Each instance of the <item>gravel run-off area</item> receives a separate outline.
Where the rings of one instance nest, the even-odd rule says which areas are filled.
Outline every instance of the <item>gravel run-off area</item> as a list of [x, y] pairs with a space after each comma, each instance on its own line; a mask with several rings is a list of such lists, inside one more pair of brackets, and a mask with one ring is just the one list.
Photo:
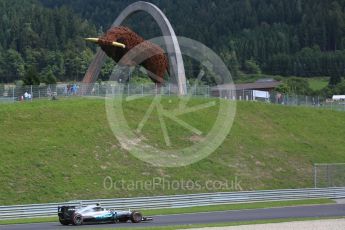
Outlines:
[[302, 221], [298, 221], [278, 223], [259, 224], [249, 225], [234, 226], [218, 227], [196, 228], [192, 229], [195, 230], [250, 230], [344, 230], [345, 228], [345, 219], [330, 219], [326, 220], [322, 220]]

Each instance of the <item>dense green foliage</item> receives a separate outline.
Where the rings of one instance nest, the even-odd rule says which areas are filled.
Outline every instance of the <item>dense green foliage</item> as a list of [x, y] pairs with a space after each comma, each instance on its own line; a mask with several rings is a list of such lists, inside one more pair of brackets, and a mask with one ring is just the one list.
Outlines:
[[[162, 195], [181, 193], [193, 193], [219, 191], [225, 191], [225, 187], [210, 189], [187, 188], [171, 189], [161, 187], [142, 189], [132, 189], [126, 186], [110, 189], [103, 188], [104, 177], [109, 176], [115, 181], [125, 180], [125, 184], [134, 181], [145, 181], [160, 177], [170, 181], [191, 180], [203, 183], [208, 180], [231, 181], [237, 176], [243, 190], [309, 187], [313, 187], [313, 163], [325, 163], [344, 162], [345, 113], [326, 110], [300, 107], [287, 107], [249, 102], [241, 102], [237, 104], [237, 114], [231, 131], [219, 148], [205, 159], [186, 167], [172, 168], [155, 167], [139, 160], [129, 153], [116, 139], [110, 129], [105, 110], [104, 99], [61, 99], [55, 101], [39, 100], [0, 106], [0, 122], [3, 126], [0, 130], [0, 204], [50, 202], [68, 200], [109, 198], [131, 196]], [[173, 120], [165, 119], [166, 125], [173, 148], [177, 149], [188, 146], [203, 138], [199, 139], [192, 133], [178, 125]], [[202, 131], [210, 129], [217, 113], [215, 106], [178, 117], [185, 122]], [[144, 98], [124, 103], [124, 112], [130, 127], [134, 129], [143, 118], [153, 98]], [[154, 112], [141, 132], [144, 143], [150, 143], [162, 149], [168, 148], [165, 144], [158, 118], [157, 112]], [[176, 99], [169, 97], [162, 100], [163, 107], [173, 109], [177, 106]], [[189, 104], [208, 103], [210, 99], [193, 98]]]
[[[345, 0], [334, 0], [330, 1], [320, 0], [242, 0], [220, 1], [195, 0], [183, 1], [167, 1], [151, 0], [156, 4], [166, 13], [178, 34], [200, 40], [217, 51], [227, 53], [234, 50], [242, 67], [246, 61], [252, 59], [256, 60], [265, 71], [273, 74], [303, 76], [313, 76], [330, 75], [332, 70], [337, 70], [340, 74], [344, 75], [345, 46], [345, 16], [344, 12]], [[48, 6], [69, 4], [76, 12], [81, 12], [82, 16], [91, 19], [96, 23], [107, 28], [123, 8], [134, 1], [133, 0], [117, 1], [94, 0], [60, 1], [43, 0]], [[145, 16], [141, 15], [129, 22], [134, 22], [137, 29], [147, 33], [147, 28], [152, 28], [152, 20], [141, 20]], [[152, 34], [157, 35], [157, 30], [151, 30]]]
[[[330, 86], [334, 87], [345, 74], [345, 0], [232, 0], [226, 1], [216, 0], [212, 1], [204, 0], [172, 1], [149, 0], [163, 10], [171, 22], [177, 34], [195, 39], [204, 43], [216, 51], [228, 66], [234, 77], [238, 78], [249, 73], [261, 73], [286, 76], [331, 76]], [[134, 0], [111, 1], [105, 0], [77, 0], [73, 1], [65, 0], [32, 0], [28, 1], [18, 0], [12, 1], [0, 0], [0, 12], [2, 16], [0, 23], [0, 82], [11, 81], [24, 76], [30, 65], [36, 65], [38, 72], [43, 76], [52, 75], [59, 80], [80, 80], [85, 71], [94, 50], [92, 45], [86, 46], [81, 37], [97, 35], [108, 28], [119, 13]], [[144, 13], [138, 13], [124, 23], [146, 38], [160, 35], [158, 27], [150, 17]], [[187, 76], [192, 77], [198, 73], [199, 64], [187, 61]], [[110, 71], [103, 70], [103, 77]]]
[[69, 80], [80, 79], [83, 75], [89, 63], [94, 51], [86, 45], [82, 38], [86, 36], [97, 34], [95, 27], [86, 20], [76, 16], [73, 11], [66, 7], [62, 7], [53, 9], [45, 8], [35, 1], [24, 1], [16, 0], [12, 1], [0, 0], [0, 13], [1, 17], [0, 24], [0, 82], [10, 82], [21, 78], [28, 84], [34, 83], [29, 80], [25, 80], [27, 75], [35, 69], [44, 82], [54, 82], [55, 78], [62, 80]]

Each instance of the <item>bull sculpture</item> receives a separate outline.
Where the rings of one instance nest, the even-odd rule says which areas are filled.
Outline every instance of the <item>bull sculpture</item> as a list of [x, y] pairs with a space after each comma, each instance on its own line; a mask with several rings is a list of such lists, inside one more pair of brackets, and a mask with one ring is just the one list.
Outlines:
[[[132, 66], [139, 65], [143, 66], [148, 72], [150, 79], [159, 86], [164, 83], [164, 75], [166, 72], [169, 73], [169, 63], [163, 49], [157, 45], [145, 40], [133, 31], [126, 27], [121, 26], [119, 27], [113, 27], [108, 30], [105, 34], [98, 38], [87, 38], [84, 40], [98, 44], [108, 57], [112, 58], [116, 62], [122, 65]], [[143, 60], [142, 56], [131, 58], [123, 58], [130, 50], [139, 45], [147, 57]]]

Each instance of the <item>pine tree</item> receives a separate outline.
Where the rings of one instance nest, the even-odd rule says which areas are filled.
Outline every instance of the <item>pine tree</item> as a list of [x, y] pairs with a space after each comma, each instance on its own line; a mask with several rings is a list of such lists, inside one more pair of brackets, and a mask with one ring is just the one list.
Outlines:
[[40, 84], [40, 80], [38, 74], [38, 73], [35, 66], [31, 66], [27, 71], [24, 78], [23, 79], [24, 85], [38, 85]]
[[334, 87], [341, 82], [341, 77], [338, 72], [337, 70], [332, 69], [330, 76], [329, 85], [330, 87]]

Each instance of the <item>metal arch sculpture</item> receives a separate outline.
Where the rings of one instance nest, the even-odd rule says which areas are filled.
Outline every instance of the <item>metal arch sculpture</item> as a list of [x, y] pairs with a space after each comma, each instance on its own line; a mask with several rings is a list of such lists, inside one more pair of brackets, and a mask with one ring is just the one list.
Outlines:
[[[170, 23], [167, 18], [164, 14], [158, 7], [153, 4], [146, 2], [142, 1], [138, 1], [130, 5], [122, 11], [114, 22], [111, 27], [117, 27], [127, 18], [136, 12], [143, 11], [151, 15], [159, 26], [162, 33], [164, 37], [165, 44], [166, 44], [170, 68], [169, 69], [170, 74], [175, 77], [178, 85], [178, 91], [179, 95], [184, 95], [187, 93], [186, 84], [186, 80], [184, 66], [181, 52], [176, 35]], [[100, 72], [101, 67], [104, 62], [106, 55], [100, 48], [96, 54], [87, 71], [84, 77], [83, 82], [85, 83], [94, 82], [97, 78]]]

